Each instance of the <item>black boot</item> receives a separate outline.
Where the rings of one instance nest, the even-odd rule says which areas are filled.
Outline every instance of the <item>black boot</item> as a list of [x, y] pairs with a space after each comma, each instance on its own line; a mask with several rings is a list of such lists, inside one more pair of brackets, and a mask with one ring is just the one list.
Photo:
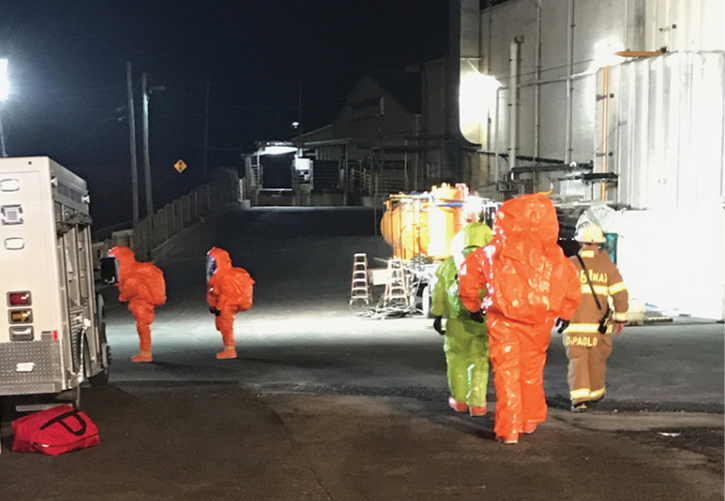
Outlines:
[[572, 404], [571, 409], [572, 412], [577, 413], [582, 413], [587, 411], [587, 402], [578, 402], [580, 403]]

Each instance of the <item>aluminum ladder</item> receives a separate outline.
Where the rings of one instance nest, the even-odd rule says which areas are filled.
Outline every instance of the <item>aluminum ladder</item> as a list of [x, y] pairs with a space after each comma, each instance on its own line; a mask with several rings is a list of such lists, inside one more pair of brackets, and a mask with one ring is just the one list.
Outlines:
[[388, 278], [383, 299], [383, 306], [408, 306], [409, 298], [406, 274], [401, 259], [394, 258], [388, 261]]
[[364, 301], [366, 305], [370, 303], [371, 297], [368, 275], [368, 263], [366, 253], [355, 253], [354, 257], [349, 304], [352, 305], [356, 300], [360, 300]]

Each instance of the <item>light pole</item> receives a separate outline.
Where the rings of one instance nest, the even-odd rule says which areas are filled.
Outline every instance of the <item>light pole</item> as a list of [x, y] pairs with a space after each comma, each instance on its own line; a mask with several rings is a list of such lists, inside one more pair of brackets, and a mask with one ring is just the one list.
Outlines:
[[[9, 96], [10, 86], [8, 74], [8, 62], [7, 58], [2, 58], [0, 61], [0, 107], [2, 106]], [[6, 145], [4, 129], [2, 121], [2, 111], [0, 108], [0, 144], [1, 154], [3, 158], [7, 157]]]
[[155, 91], [161, 91], [165, 90], [165, 86], [148, 86], [148, 77], [146, 72], [142, 72], [143, 124], [143, 147], [144, 169], [144, 176], [146, 200], [147, 217], [150, 217], [153, 213], [152, 183], [150, 163], [149, 142], [149, 103], [150, 95]]

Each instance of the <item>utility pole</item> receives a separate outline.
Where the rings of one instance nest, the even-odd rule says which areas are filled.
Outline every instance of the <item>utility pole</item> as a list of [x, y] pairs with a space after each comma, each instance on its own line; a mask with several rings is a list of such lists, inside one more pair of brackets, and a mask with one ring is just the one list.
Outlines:
[[209, 115], [210, 93], [211, 83], [207, 81], [206, 88], [205, 117], [204, 142], [204, 179], [206, 183], [208, 176], [208, 151], [209, 129]]
[[149, 138], [149, 98], [147, 77], [147, 73], [143, 71], [142, 76], [143, 115], [143, 139], [144, 161], [144, 177], [146, 201], [147, 218], [153, 214], [152, 183], [150, 167]]
[[133, 229], [135, 229], [139, 222], [139, 208], [138, 185], [137, 158], [135, 120], [134, 103], [132, 77], [132, 69], [131, 62], [127, 62], [127, 84], [128, 106], [130, 145], [131, 173], [132, 187]]
[[298, 98], [298, 115], [297, 120], [298, 124], [299, 142], [300, 156], [302, 156], [303, 141], [302, 122], [302, 93], [303, 91], [302, 82], [300, 82]]

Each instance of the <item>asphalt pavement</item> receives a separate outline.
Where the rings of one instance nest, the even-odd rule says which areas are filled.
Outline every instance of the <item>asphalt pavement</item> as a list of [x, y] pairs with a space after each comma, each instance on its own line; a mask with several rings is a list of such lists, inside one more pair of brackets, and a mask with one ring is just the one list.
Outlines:
[[[442, 339], [432, 328], [430, 319], [410, 317], [384, 320], [366, 319], [347, 307], [353, 252], [367, 252], [370, 260], [390, 254], [374, 223], [381, 216], [368, 209], [259, 209], [236, 213], [190, 228], [159, 250], [156, 257], [167, 278], [169, 304], [159, 309], [153, 327], [153, 364], [130, 364], [138, 342], [130, 313], [116, 301], [114, 289], [106, 290], [109, 341], [114, 359], [110, 386], [85, 390], [82, 407], [100, 427], [101, 446], [54, 458], [8, 452], [13, 440], [8, 426], [14, 414], [3, 407], [0, 499], [26, 500], [47, 499], [340, 499], [723, 499], [723, 324], [678, 321], [670, 324], [628, 327], [616, 341], [608, 369], [608, 395], [597, 411], [578, 416], [567, 411], [566, 360], [559, 336], [553, 335], [544, 380], [551, 413], [546, 423], [516, 446], [502, 446], [494, 441], [492, 416], [495, 406], [492, 378], [489, 387], [489, 415], [481, 419], [458, 415], [448, 409]], [[204, 255], [213, 244], [229, 250], [235, 265], [245, 267], [256, 280], [254, 308], [236, 317], [238, 360], [218, 361], [213, 356], [223, 346], [204, 301]]]

